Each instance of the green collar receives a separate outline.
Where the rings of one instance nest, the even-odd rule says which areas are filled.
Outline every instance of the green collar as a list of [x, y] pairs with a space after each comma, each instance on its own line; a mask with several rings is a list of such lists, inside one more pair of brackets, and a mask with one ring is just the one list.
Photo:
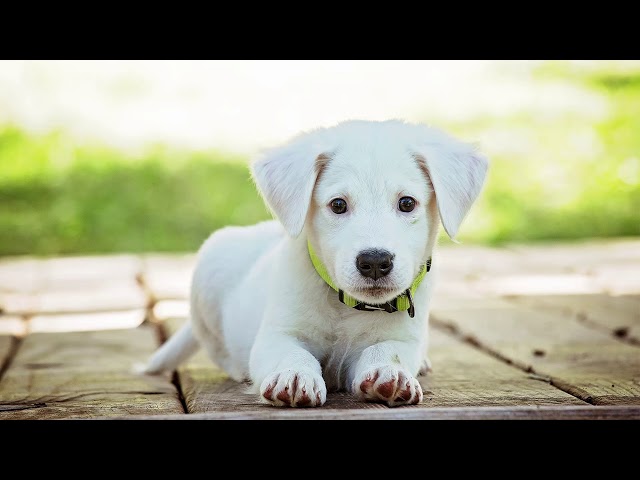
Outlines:
[[360, 310], [369, 311], [385, 311], [389, 313], [408, 310], [410, 317], [414, 317], [415, 311], [413, 300], [413, 295], [431, 267], [431, 257], [422, 265], [418, 274], [410, 288], [400, 295], [387, 303], [380, 305], [373, 305], [361, 302], [350, 296], [337, 287], [330, 277], [325, 267], [315, 253], [309, 241], [307, 242], [310, 258], [315, 269], [321, 278], [333, 289], [339, 293], [339, 300], [347, 306]]

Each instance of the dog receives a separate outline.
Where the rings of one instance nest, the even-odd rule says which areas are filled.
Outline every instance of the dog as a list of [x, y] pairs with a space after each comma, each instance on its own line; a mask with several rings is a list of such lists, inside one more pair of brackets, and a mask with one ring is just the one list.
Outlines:
[[435, 250], [440, 224], [454, 241], [461, 224], [482, 189], [489, 163], [474, 144], [465, 143], [434, 127], [397, 120], [379, 121], [349, 120], [333, 126], [301, 133], [286, 144], [263, 153], [250, 165], [253, 182], [275, 218], [249, 226], [229, 226], [215, 231], [199, 249], [191, 285], [189, 321], [155, 352], [145, 367], [148, 375], [172, 370], [203, 346], [211, 360], [237, 382], [246, 382], [262, 402], [281, 407], [318, 407], [325, 403], [328, 391], [347, 391], [363, 401], [380, 402], [391, 407], [421, 403], [424, 394], [416, 377], [431, 369], [427, 354], [429, 307], [439, 263]]

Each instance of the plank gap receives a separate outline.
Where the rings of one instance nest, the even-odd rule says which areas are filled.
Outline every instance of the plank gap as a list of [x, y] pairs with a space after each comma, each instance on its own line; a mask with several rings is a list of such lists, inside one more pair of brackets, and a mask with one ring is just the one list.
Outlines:
[[496, 351], [484, 344], [472, 335], [462, 333], [457, 326], [448, 322], [433, 317], [432, 315], [429, 322], [435, 327], [449, 335], [453, 336], [462, 341], [487, 354], [492, 356], [506, 364], [519, 369], [526, 373], [535, 375], [537, 379], [549, 379], [548, 382], [554, 387], [582, 401], [591, 405], [595, 405], [593, 398], [585, 391], [575, 386], [566, 383], [561, 380], [536, 371], [533, 366], [511, 359]]
[[[172, 373], [171, 382], [176, 389], [180, 403], [185, 414], [190, 414], [180, 381], [180, 376], [177, 370], [174, 370]], [[158, 321], [153, 324], [159, 340], [159, 346], [165, 343], [169, 337], [167, 330], [162, 322]], [[153, 315], [153, 310], [151, 310], [150, 315]]]
[[636, 347], [640, 346], [640, 341], [634, 337], [629, 335], [630, 327], [620, 327], [612, 330], [590, 318], [589, 314], [583, 311], [579, 311], [574, 314], [576, 321], [587, 327], [607, 334], [611, 336], [616, 340]]
[[[154, 321], [153, 310], [158, 300], [153, 293], [147, 282], [145, 277], [144, 272], [140, 271], [135, 274], [135, 280], [138, 285], [142, 291], [146, 298], [146, 314], [143, 323], [153, 323]], [[162, 344], [166, 339], [161, 341]]]
[[172, 382], [176, 389], [178, 393], [178, 397], [182, 407], [185, 414], [190, 414], [187, 404], [182, 388], [180, 381], [180, 377], [178, 372], [174, 371], [172, 375]]
[[586, 391], [581, 388], [574, 385], [568, 383], [558, 378], [550, 377], [550, 384], [555, 387], [571, 395], [592, 405], [597, 405], [593, 398], [593, 396]]
[[1, 382], [5, 373], [9, 368], [18, 351], [20, 346], [22, 342], [22, 338], [14, 336], [11, 336], [11, 342], [8, 353], [4, 359], [2, 359], [2, 363], [0, 366], [0, 380]]

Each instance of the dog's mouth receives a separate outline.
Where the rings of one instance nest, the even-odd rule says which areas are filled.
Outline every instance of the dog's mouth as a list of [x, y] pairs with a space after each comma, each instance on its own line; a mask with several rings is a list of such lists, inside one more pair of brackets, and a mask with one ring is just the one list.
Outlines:
[[358, 300], [366, 303], [377, 304], [381, 304], [392, 300], [403, 292], [395, 286], [384, 284], [374, 284], [372, 285], [365, 285], [352, 287], [353, 292], [352, 296]]

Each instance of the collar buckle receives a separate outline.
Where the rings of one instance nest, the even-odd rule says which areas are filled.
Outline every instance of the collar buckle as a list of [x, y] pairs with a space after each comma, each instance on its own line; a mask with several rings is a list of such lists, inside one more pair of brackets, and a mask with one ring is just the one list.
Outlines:
[[406, 295], [409, 302], [409, 304], [408, 313], [411, 318], [414, 318], [415, 314], [415, 309], [411, 291], [411, 289], [410, 288], [405, 291], [405, 295]]
[[380, 305], [372, 305], [364, 303], [359, 303], [353, 308], [364, 311], [384, 311], [388, 313], [392, 313], [398, 311], [397, 307], [394, 304], [396, 303], [395, 298], [392, 302], [388, 302], [384, 304]]
[[[391, 301], [380, 305], [376, 305], [368, 304], [364, 302], [358, 302], [355, 306], [351, 307], [362, 311], [384, 311], [388, 313], [392, 313], [398, 311], [397, 304], [397, 297]], [[343, 290], [339, 289], [339, 301], [346, 305], [344, 301], [344, 294]]]

